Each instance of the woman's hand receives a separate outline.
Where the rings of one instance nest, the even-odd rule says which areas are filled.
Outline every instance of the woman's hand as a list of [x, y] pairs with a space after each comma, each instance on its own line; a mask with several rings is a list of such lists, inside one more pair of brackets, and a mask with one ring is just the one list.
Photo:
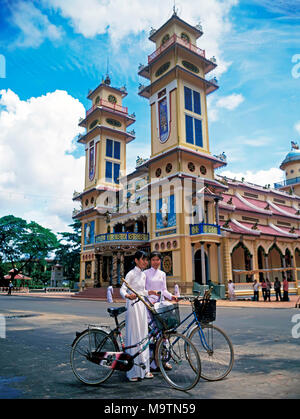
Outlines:
[[178, 298], [176, 296], [172, 296], [172, 299], [170, 300], [177, 302], [178, 302]]
[[131, 300], [133, 300], [137, 298], [136, 294], [132, 293], [133, 294], [126, 294], [126, 296], [125, 297]]
[[161, 292], [160, 291], [150, 290], [149, 292], [148, 290], [148, 295], [151, 295], [160, 296]]

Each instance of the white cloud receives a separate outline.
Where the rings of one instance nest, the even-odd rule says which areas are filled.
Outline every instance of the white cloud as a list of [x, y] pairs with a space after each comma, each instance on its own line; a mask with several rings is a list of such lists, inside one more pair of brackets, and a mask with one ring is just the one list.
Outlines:
[[0, 95], [0, 106], [4, 108], [0, 113], [0, 215], [13, 214], [28, 219], [33, 219], [52, 229], [66, 230], [66, 226], [72, 222], [71, 216], [74, 205], [72, 198], [73, 190], [82, 190], [84, 174], [84, 157], [76, 158], [69, 153], [74, 149], [73, 139], [79, 133], [78, 120], [85, 114], [83, 105], [64, 91], [57, 91], [38, 97], [33, 97], [23, 102], [12, 90], [1, 90]]
[[226, 96], [222, 97], [216, 102], [216, 106], [220, 108], [224, 108], [228, 110], [233, 110], [235, 109], [245, 100], [242, 94], [233, 93], [233, 94]]
[[[132, 0], [128, 1], [120, 0], [81, 0], [43, 0], [43, 5], [60, 12], [62, 16], [69, 20], [75, 32], [89, 38], [108, 33], [114, 47], [120, 47], [121, 41], [130, 36], [144, 35], [145, 41], [152, 26], [157, 29], [165, 23], [171, 17], [173, 1], [152, 0], [151, 2], [142, 0]], [[229, 14], [233, 6], [238, 5], [238, 0], [199, 0], [195, 2], [188, 0], [181, 0], [175, 4], [179, 9], [178, 13], [181, 18], [194, 25], [201, 21], [205, 33], [198, 41], [199, 46], [207, 51], [207, 57], [216, 56], [218, 60], [218, 66], [215, 72], [217, 76], [223, 73], [231, 63], [222, 60], [222, 45], [226, 35], [231, 31], [231, 24], [229, 20]]]
[[295, 122], [294, 128], [299, 135], [300, 135], [300, 122], [299, 120], [296, 124]]
[[260, 170], [255, 172], [248, 170], [244, 172], [234, 172], [227, 170], [225, 170], [217, 174], [233, 179], [242, 180], [243, 177], [245, 181], [259, 185], [264, 186], [269, 184], [273, 187], [274, 182], [279, 182], [284, 179], [284, 175], [283, 171], [277, 168], [271, 168], [267, 170]]
[[52, 41], [59, 40], [62, 36], [63, 32], [61, 28], [56, 26], [49, 21], [48, 17], [44, 14], [32, 3], [19, 0], [20, 1], [14, 2], [9, 6], [11, 14], [11, 22], [20, 29], [21, 33], [17, 40], [15, 41], [14, 45], [20, 47], [39, 47], [44, 40], [48, 39]]

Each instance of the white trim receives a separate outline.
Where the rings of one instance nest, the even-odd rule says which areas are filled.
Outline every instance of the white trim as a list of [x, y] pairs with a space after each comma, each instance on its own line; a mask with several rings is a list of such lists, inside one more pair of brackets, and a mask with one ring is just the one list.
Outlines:
[[258, 212], [263, 212], [264, 214], [273, 215], [272, 211], [268, 210], [263, 210], [265, 209], [260, 208], [249, 202], [237, 192], [236, 191], [235, 196], [239, 199], [246, 205]]
[[289, 217], [294, 218], [298, 220], [300, 219], [300, 216], [296, 215], [296, 214], [294, 215], [287, 212], [276, 206], [278, 205], [274, 204], [275, 203], [269, 200], [267, 200], [268, 204], [270, 204], [274, 209], [278, 211], [282, 214]]
[[269, 228], [270, 227], [282, 234], [286, 235], [288, 237], [294, 238], [298, 238], [298, 235], [296, 234], [289, 233], [283, 230], [282, 230], [277, 226], [270, 222], [269, 224]]
[[245, 230], [249, 232], [251, 232], [251, 234], [260, 235], [261, 233], [261, 231], [259, 230], [254, 230], [250, 228], [246, 227], [240, 223], [236, 220], [235, 219], [231, 219], [231, 223], [232, 221], [236, 226]]

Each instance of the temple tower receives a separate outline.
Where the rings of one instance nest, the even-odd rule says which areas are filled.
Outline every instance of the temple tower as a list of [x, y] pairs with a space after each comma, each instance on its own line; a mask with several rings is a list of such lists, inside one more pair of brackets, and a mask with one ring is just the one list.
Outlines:
[[[85, 186], [83, 192], [75, 194], [73, 199], [81, 202], [81, 210], [72, 217], [81, 220], [82, 226], [81, 279], [85, 279], [86, 285], [90, 287], [100, 284], [99, 269], [99, 255], [96, 254], [95, 239], [100, 233], [106, 233], [110, 230], [108, 217], [109, 211], [116, 204], [114, 200], [121, 188], [119, 178], [126, 173], [126, 145], [135, 138], [135, 131], [128, 132], [127, 128], [135, 122], [135, 114], [129, 115], [127, 107], [124, 107], [122, 101], [127, 96], [126, 87], [117, 88], [111, 86], [111, 81], [108, 75], [94, 90], [89, 91], [87, 98], [92, 102], [91, 108], [86, 111], [86, 116], [79, 121], [79, 126], [86, 128], [85, 134], [79, 136], [78, 142], [85, 145]], [[111, 259], [107, 263], [107, 271], [110, 271]], [[109, 191], [114, 199], [110, 202]]]
[[[168, 265], [173, 267], [172, 275], [175, 282], [180, 281], [186, 292], [192, 290], [194, 280], [206, 285], [209, 271], [217, 278], [218, 274], [208, 260], [217, 255], [215, 246], [210, 243], [220, 244], [220, 232], [218, 226], [217, 204], [223, 185], [214, 180], [214, 169], [227, 164], [222, 160], [210, 154], [207, 113], [207, 95], [218, 89], [216, 78], [208, 79], [207, 74], [216, 68], [216, 59], [206, 59], [205, 51], [196, 46], [196, 41], [203, 35], [201, 25], [193, 26], [179, 18], [175, 12], [170, 19], [157, 30], [151, 30], [149, 40], [155, 44], [155, 51], [148, 56], [148, 64], [140, 65], [138, 74], [151, 82], [147, 85], [139, 85], [139, 95], [149, 99], [151, 116], [151, 157], [145, 164], [149, 169], [149, 176], [151, 184], [151, 247], [169, 254]], [[201, 249], [200, 273], [195, 272], [194, 252]], [[187, 218], [191, 211], [195, 216]]]

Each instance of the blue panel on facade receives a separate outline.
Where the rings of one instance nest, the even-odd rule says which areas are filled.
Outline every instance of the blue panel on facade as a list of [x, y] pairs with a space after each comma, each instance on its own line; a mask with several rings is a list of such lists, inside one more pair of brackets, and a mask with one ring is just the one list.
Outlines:
[[195, 91], [193, 91], [194, 105], [194, 112], [200, 115], [201, 113], [201, 104], [200, 93]]
[[120, 164], [114, 163], [114, 183], [118, 183], [117, 184], [119, 183], [119, 178], [118, 180], [120, 173]]
[[112, 162], [106, 161], [106, 169], [105, 174], [106, 182], [112, 182]]
[[192, 90], [186, 87], [184, 87], [185, 106], [185, 109], [192, 111]]
[[109, 157], [113, 157], [113, 141], [109, 139], [107, 139], [106, 142], [106, 156]]
[[120, 142], [116, 141], [114, 141], [114, 158], [119, 160], [120, 158]]
[[203, 143], [202, 128], [202, 121], [197, 119], [195, 119], [195, 144], [198, 146], [203, 147]]
[[186, 142], [192, 144], [194, 143], [193, 128], [193, 118], [187, 115], [185, 115], [186, 127]]
[[172, 195], [171, 196], [164, 198], [158, 199], [156, 202], [156, 229], [159, 229], [176, 226], [176, 222], [175, 201], [175, 197], [176, 196]]

